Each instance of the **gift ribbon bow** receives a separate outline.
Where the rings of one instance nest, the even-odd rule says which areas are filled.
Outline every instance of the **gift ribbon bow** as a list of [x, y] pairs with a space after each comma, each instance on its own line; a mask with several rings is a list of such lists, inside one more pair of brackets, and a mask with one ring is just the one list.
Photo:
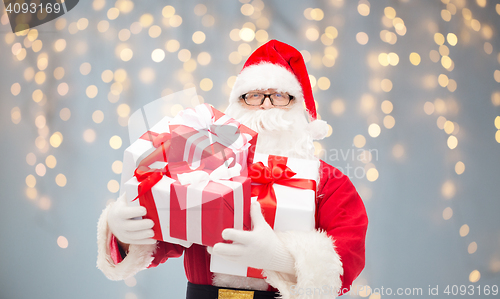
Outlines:
[[206, 171], [198, 170], [187, 173], [178, 174], [177, 178], [182, 185], [190, 184], [194, 186], [198, 189], [203, 190], [208, 184], [211, 181], [217, 182], [221, 180], [229, 180], [234, 177], [239, 176], [242, 168], [240, 164], [236, 163], [233, 167], [229, 168], [228, 165], [232, 164], [233, 158], [231, 158], [220, 166], [214, 170], [209, 174]]
[[[204, 169], [204, 164], [202, 164], [197, 168], [193, 170], [189, 166], [185, 161], [175, 163], [171, 163], [163, 168], [159, 169], [152, 169], [146, 166], [140, 166], [134, 171], [134, 175], [139, 183], [138, 190], [138, 195], [133, 201], [142, 196], [146, 194], [161, 180], [164, 175], [170, 178], [179, 179], [179, 176], [189, 174], [193, 172], [203, 172], [199, 169]], [[235, 167], [233, 167], [229, 170], [231, 170]], [[238, 165], [241, 168], [242, 167]]]
[[156, 169], [152, 170], [145, 166], [140, 166], [134, 171], [134, 175], [139, 183], [138, 191], [138, 195], [133, 201], [142, 196], [148, 192], [152, 189], [154, 185], [162, 179], [163, 175], [169, 175], [169, 172], [166, 166], [164, 169]]
[[277, 201], [273, 186], [275, 184], [296, 188], [316, 191], [316, 181], [308, 179], [291, 178], [296, 175], [287, 165], [286, 167], [287, 158], [285, 157], [269, 155], [268, 162], [268, 166], [266, 166], [261, 162], [254, 163], [250, 166], [249, 175], [252, 180], [251, 196], [258, 196], [257, 201], [259, 201], [264, 212], [264, 217], [270, 226], [274, 228], [275, 219], [276, 213]]
[[167, 162], [168, 152], [170, 148], [170, 144], [171, 134], [169, 133], [161, 133], [161, 134], [150, 131], [148, 131], [141, 136], [140, 139], [146, 140], [151, 142], [156, 149], [150, 154], [143, 159], [139, 161], [138, 167], [144, 166], [149, 168], [151, 164], [158, 161], [163, 162]]
[[[249, 142], [252, 138], [250, 135], [239, 132], [238, 128], [241, 124], [234, 119], [226, 115], [221, 116], [219, 119], [215, 120], [215, 116], [211, 107], [207, 104], [202, 104], [195, 107], [194, 109], [190, 108], [183, 110], [170, 121], [168, 125], [182, 125], [190, 127], [199, 131], [208, 131], [211, 143], [218, 142], [227, 147], [233, 150], [244, 150], [251, 146]], [[234, 127], [234, 131], [228, 130], [226, 126], [230, 126]], [[235, 139], [234, 135], [238, 135]]]

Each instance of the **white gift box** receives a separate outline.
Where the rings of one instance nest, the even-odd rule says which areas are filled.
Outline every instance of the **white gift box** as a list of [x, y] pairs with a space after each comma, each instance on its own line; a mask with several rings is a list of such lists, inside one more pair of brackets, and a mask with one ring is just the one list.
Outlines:
[[[177, 150], [176, 154], [184, 154], [184, 160], [179, 163], [188, 162], [191, 169], [200, 165], [201, 158], [188, 160], [191, 149], [197, 150], [209, 146], [213, 140], [222, 140], [226, 137], [227, 131], [218, 132], [219, 127], [213, 127], [212, 124], [232, 126], [241, 131], [235, 140], [229, 139], [229, 149], [236, 153], [235, 157], [237, 164], [246, 168], [247, 158], [250, 152], [249, 148], [255, 146], [257, 134], [229, 117], [207, 105], [200, 105], [192, 109], [187, 109], [182, 111], [174, 118], [165, 117], [161, 120], [127, 148], [124, 153], [120, 195], [126, 192], [126, 198], [129, 205], [133, 206], [144, 205], [148, 211], [147, 218], [151, 218], [155, 223], [155, 239], [190, 247], [191, 243], [205, 244], [211, 240], [210, 246], [220, 241], [214, 237], [217, 228], [223, 229], [229, 227], [227, 213], [232, 212], [230, 217], [234, 217], [234, 227], [244, 227], [243, 207], [239, 206], [245, 202], [245, 206], [249, 208], [250, 194], [250, 180], [245, 176], [239, 177], [240, 173], [234, 174], [234, 181], [228, 181], [232, 177], [225, 178], [209, 175], [211, 188], [214, 189], [212, 181], [224, 185], [225, 189], [220, 187], [215, 190], [205, 189], [198, 184], [186, 187], [188, 194], [183, 198], [177, 198], [171, 191], [172, 187], [183, 189], [171, 174], [180, 170], [176, 165], [175, 159], [168, 158], [173, 167], [169, 171], [172, 178], [162, 175], [154, 180], [153, 186], [149, 185], [147, 198], [142, 203], [138, 196], [141, 183], [138, 181], [152, 179], [152, 177], [134, 176], [135, 170], [141, 165], [157, 171], [164, 171], [167, 164], [161, 154], [160, 143], [169, 138], [171, 142], [168, 151], [172, 154], [172, 143], [179, 144], [179, 140], [174, 141], [173, 136], [178, 132], [171, 126], [182, 124], [196, 133], [200, 130], [213, 130], [211, 134], [220, 133], [217, 138], [203, 138], [206, 134], [195, 134], [196, 139], [210, 140], [209, 144], [201, 142], [192, 142], [181, 147], [182, 151]], [[231, 201], [221, 205], [220, 209], [214, 209], [212, 204], [213, 211], [207, 211], [206, 206], [201, 204], [219, 198], [228, 201], [230, 196]], [[179, 215], [177, 202], [172, 203], [169, 199], [177, 199], [185, 205], [185, 218], [178, 219]], [[213, 225], [206, 224], [211, 215], [217, 215], [218, 210], [220, 215], [226, 215], [224, 222], [219, 220]], [[246, 213], [248, 221], [244, 223], [249, 227], [250, 223], [248, 213]], [[176, 225], [180, 221], [185, 221], [186, 225]], [[243, 197], [243, 183], [247, 191]], [[167, 150], [163, 149], [163, 155], [165, 159]], [[235, 210], [231, 212], [232, 203]]]
[[[275, 183], [272, 187], [275, 191], [277, 204], [275, 217], [274, 228], [275, 231], [310, 231], [315, 229], [315, 214], [316, 190], [307, 190], [284, 186]], [[292, 178], [308, 179], [318, 182], [320, 160], [309, 160], [293, 158], [287, 158], [286, 166], [297, 174]], [[212, 253], [210, 267], [211, 272], [221, 273], [241, 276], [245, 276], [262, 278], [255, 275], [255, 271], [250, 270], [245, 266], [235, 262], [229, 261]], [[268, 167], [268, 155], [255, 153], [253, 163], [261, 162]], [[252, 197], [252, 202], [258, 199], [256, 197]]]
[[[139, 162], [145, 157], [150, 154], [156, 149], [151, 141], [145, 139], [139, 138], [124, 151], [123, 166], [121, 178], [120, 196], [125, 192], [128, 205], [133, 206], [140, 206], [139, 200], [134, 200], [138, 195], [138, 189], [139, 183], [134, 176], [134, 172], [137, 167]], [[165, 176], [152, 189], [153, 196], [156, 198], [169, 198], [170, 186], [175, 180]], [[162, 239], [167, 242], [181, 245], [188, 248], [192, 243], [187, 241], [170, 237], [167, 233], [170, 231], [168, 219], [161, 219], [160, 223], [162, 232], [167, 232]], [[170, 117], [164, 117], [148, 131], [158, 134], [169, 133], [169, 125]], [[156, 202], [156, 208], [159, 210], [169, 210], [169, 200]], [[156, 162], [148, 166], [151, 168], [164, 168], [167, 162]], [[165, 213], [158, 213], [164, 216]], [[167, 195], [163, 193], [168, 192]]]
[[[124, 152], [123, 161], [123, 165], [121, 177], [121, 182], [120, 195], [124, 194], [124, 184], [134, 176], [134, 172], [138, 165], [138, 162], [151, 153], [155, 150], [152, 142], [148, 140], [142, 139], [140, 138], [131, 144]], [[169, 117], [164, 117], [155, 125], [148, 131], [159, 134], [164, 133], [169, 133], [169, 121], [172, 119]], [[152, 168], [162, 168], [167, 164], [160, 162], [156, 162], [156, 164], [149, 166]]]
[[[170, 237], [170, 217], [169, 219], [170, 204], [170, 200], [155, 200], [156, 209], [162, 234], [162, 240], [169, 243], [178, 244], [185, 247], [189, 247], [193, 244], [185, 240]], [[171, 184], [176, 181], [175, 180], [164, 175], [161, 180], [157, 182], [151, 190], [153, 197], [157, 199], [163, 199], [170, 197]], [[140, 199], [134, 200], [138, 195], [138, 189], [139, 183], [137, 179], [134, 177], [127, 181], [123, 186], [126, 193], [128, 205], [133, 206], [140, 206]]]

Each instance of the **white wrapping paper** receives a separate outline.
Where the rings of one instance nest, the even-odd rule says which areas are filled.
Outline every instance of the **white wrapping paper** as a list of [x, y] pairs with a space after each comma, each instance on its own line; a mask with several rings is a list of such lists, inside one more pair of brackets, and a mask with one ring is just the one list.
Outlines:
[[[305, 190], [274, 184], [273, 186], [277, 200], [277, 206], [274, 227], [274, 231], [309, 231], [315, 229], [315, 191], [311, 190]], [[319, 160], [309, 160], [292, 158], [287, 158], [287, 165], [296, 175], [292, 178], [312, 179], [319, 183]], [[212, 272], [228, 274], [240, 276], [247, 276], [247, 267], [238, 263], [227, 260], [212, 253], [211, 258], [210, 269]], [[253, 163], [260, 162], [267, 166], [268, 164], [268, 155], [255, 153]], [[253, 197], [252, 202], [256, 201], [258, 197]]]

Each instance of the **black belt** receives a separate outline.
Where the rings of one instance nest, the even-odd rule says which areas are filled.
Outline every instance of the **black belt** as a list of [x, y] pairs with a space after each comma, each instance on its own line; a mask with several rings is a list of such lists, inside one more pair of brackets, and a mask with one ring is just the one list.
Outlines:
[[271, 299], [278, 298], [279, 293], [275, 292], [265, 291], [257, 291], [241, 289], [231, 288], [226, 288], [218, 287], [210, 285], [203, 285], [195, 284], [188, 282], [186, 295], [186, 299]]

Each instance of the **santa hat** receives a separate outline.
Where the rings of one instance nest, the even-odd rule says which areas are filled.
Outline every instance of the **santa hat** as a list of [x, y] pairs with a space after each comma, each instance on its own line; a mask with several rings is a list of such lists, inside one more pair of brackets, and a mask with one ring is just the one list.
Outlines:
[[317, 119], [316, 109], [309, 77], [304, 60], [300, 52], [296, 49], [289, 45], [276, 40], [270, 40], [253, 52], [244, 65], [242, 70], [236, 80], [230, 95], [230, 104], [237, 103], [241, 95], [253, 90], [258, 90], [275, 89], [280, 92], [286, 92], [293, 96], [299, 105], [303, 101], [309, 116], [308, 130], [314, 139], [323, 139], [326, 135], [328, 131], [328, 126], [326, 122]]

